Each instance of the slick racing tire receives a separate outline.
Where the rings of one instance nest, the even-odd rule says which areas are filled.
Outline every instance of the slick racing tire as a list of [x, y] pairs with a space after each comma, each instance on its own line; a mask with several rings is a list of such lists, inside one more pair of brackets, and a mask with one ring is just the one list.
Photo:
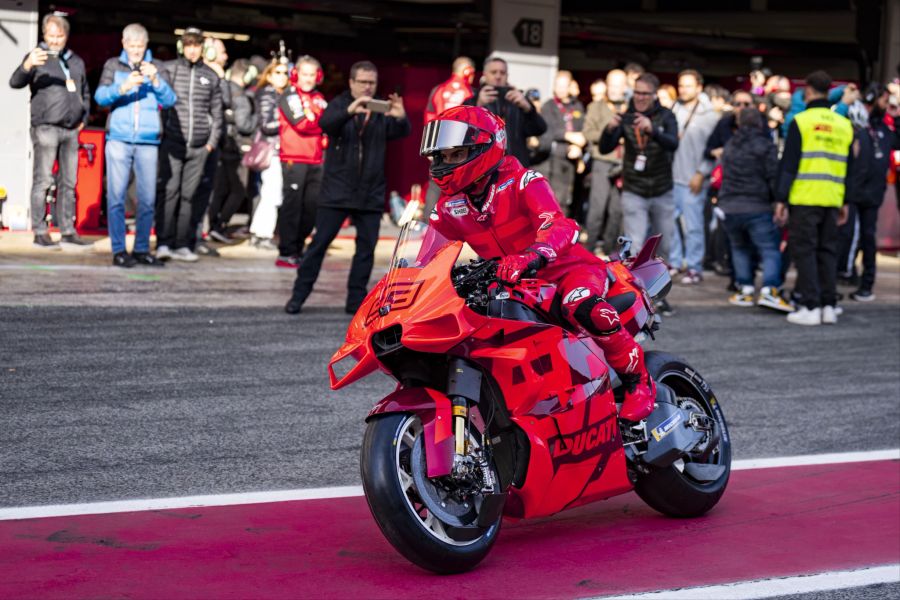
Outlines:
[[[431, 486], [423, 472], [416, 477], [411, 471], [416, 465], [425, 466], [422, 459], [423, 429], [419, 417], [411, 414], [389, 414], [369, 420], [361, 450], [361, 473], [366, 499], [374, 518], [388, 541], [409, 561], [427, 570], [441, 574], [459, 573], [472, 569], [488, 554], [500, 530], [501, 518], [479, 531], [475, 539], [453, 539], [453, 528], [448, 523], [454, 516], [440, 518], [427, 507], [420, 496], [419, 481]], [[447, 497], [445, 506], [450, 510], [457, 509], [456, 514], [468, 513], [463, 515], [464, 520], [472, 520], [475, 503], [455, 503]], [[432, 495], [440, 487], [431, 488]], [[418, 464], [414, 456], [419, 455]]]
[[646, 368], [655, 381], [669, 386], [674, 392], [679, 401], [687, 403], [694, 409], [700, 409], [717, 423], [720, 434], [718, 448], [706, 459], [705, 463], [724, 466], [724, 472], [714, 481], [697, 481], [684, 470], [685, 458], [668, 467], [652, 469], [649, 473], [638, 473], [635, 491], [650, 507], [668, 516], [683, 518], [700, 516], [714, 507], [723, 495], [729, 480], [732, 454], [730, 440], [725, 419], [718, 401], [706, 381], [684, 361], [670, 354], [655, 351], [645, 353]]

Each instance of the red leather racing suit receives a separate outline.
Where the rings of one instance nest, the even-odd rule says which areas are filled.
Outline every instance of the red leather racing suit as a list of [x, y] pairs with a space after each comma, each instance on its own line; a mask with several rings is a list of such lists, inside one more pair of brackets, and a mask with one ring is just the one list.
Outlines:
[[[516, 158], [507, 155], [492, 175], [485, 192], [484, 200], [479, 210], [467, 195], [442, 196], [430, 216], [429, 233], [433, 230], [450, 240], [464, 240], [481, 258], [492, 258], [532, 251], [544, 257], [547, 262], [538, 275], [543, 279], [557, 283], [562, 303], [562, 316], [574, 326], [582, 328], [598, 340], [610, 365], [620, 374], [642, 374], [644, 370], [642, 350], [620, 325], [617, 311], [605, 301], [608, 285], [605, 262], [577, 244], [579, 231], [577, 223], [563, 215], [547, 181], [540, 173], [524, 168]], [[427, 234], [422, 246], [425, 253], [438, 238]]]

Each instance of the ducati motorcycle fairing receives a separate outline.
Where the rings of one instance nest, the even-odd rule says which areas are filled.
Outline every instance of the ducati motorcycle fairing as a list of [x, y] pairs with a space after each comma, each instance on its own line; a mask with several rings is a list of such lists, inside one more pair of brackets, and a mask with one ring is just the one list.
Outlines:
[[[512, 287], [497, 282], [494, 259], [457, 263], [464, 244], [428, 232], [429, 245], [422, 249], [414, 238], [428, 226], [408, 221], [401, 229], [388, 273], [374, 286], [351, 321], [343, 344], [334, 354], [328, 367], [331, 386], [335, 391], [380, 369], [398, 382], [397, 388], [369, 411], [361, 455], [361, 471], [367, 502], [385, 537], [409, 560], [433, 572], [450, 573], [470, 569], [488, 553], [500, 529], [500, 516], [517, 519], [543, 516], [633, 490], [647, 503], [664, 514], [681, 517], [699, 516], [713, 507], [724, 492], [730, 471], [730, 444], [723, 415], [707, 384], [692, 367], [672, 355], [650, 351], [645, 356], [648, 371], [658, 384], [655, 411], [641, 423], [619, 422], [617, 403], [623, 400], [617, 378], [593, 337], [560, 318], [557, 285], [528, 276]], [[637, 258], [628, 257], [627, 245], [606, 264], [610, 285], [607, 300], [617, 311], [623, 328], [635, 337], [653, 336], [660, 324], [652, 302], [666, 294], [672, 283], [665, 264], [653, 256], [659, 237], [652, 237]]]

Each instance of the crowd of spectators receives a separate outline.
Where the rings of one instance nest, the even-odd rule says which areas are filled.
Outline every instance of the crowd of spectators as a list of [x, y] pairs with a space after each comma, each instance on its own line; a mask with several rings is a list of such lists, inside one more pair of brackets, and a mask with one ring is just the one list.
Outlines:
[[[897, 84], [835, 85], [824, 71], [810, 74], [802, 85], [758, 68], [750, 73], [747, 89], [725, 90], [692, 68], [679, 72], [673, 87], [634, 62], [590, 83], [590, 104], [581, 104], [579, 83], [570, 71], [557, 72], [550, 97], [541, 103], [537, 90], [509, 80], [507, 62], [492, 55], [481, 65], [481, 80], [475, 86], [476, 64], [465, 56], [453, 61], [450, 78], [431, 89], [425, 109], [425, 121], [458, 104], [482, 106], [505, 120], [509, 155], [545, 174], [563, 211], [583, 224], [581, 242], [591, 252], [613, 253], [620, 235], [628, 235], [638, 251], [650, 234], [663, 234], [660, 250], [680, 284], [697, 285], [709, 271], [730, 276], [730, 303], [786, 311], [789, 322], [808, 325], [837, 322], [837, 281], [855, 285], [853, 300], [872, 300], [875, 275], [875, 225], [898, 145], [894, 129], [900, 91]], [[317, 278], [328, 247], [348, 218], [356, 228], [357, 244], [349, 278], [346, 310], [353, 313], [366, 294], [385, 198], [385, 143], [412, 132], [400, 95], [377, 96], [378, 68], [367, 60], [352, 65], [348, 89], [329, 101], [317, 89], [324, 77], [320, 62], [308, 54], [294, 60], [284, 46], [268, 60], [258, 56], [230, 61], [224, 43], [190, 27], [180, 36], [177, 59], [165, 63], [153, 58], [144, 26], [132, 23], [123, 29], [121, 53], [107, 60], [93, 99], [109, 111], [105, 157], [107, 218], [114, 266], [163, 266], [168, 259], [190, 262], [219, 253], [206, 239], [229, 245], [247, 240], [252, 247], [278, 254], [274, 264], [299, 271], [287, 312], [299, 313]], [[34, 172], [31, 209], [35, 245], [43, 249], [90, 247], [73, 229], [79, 131], [87, 123], [91, 97], [83, 61], [67, 47], [69, 26], [65, 18], [51, 13], [42, 20], [43, 41], [23, 59], [9, 81], [12, 88], [30, 87]], [[136, 199], [133, 248], [126, 250], [126, 204], [132, 180]], [[790, 298], [782, 288], [790, 263], [797, 268], [797, 282]], [[248, 227], [229, 226], [233, 216], [246, 206]], [[429, 210], [440, 195], [432, 184], [425, 195]], [[63, 234], [58, 243], [48, 233], [52, 219]], [[149, 245], [152, 226], [158, 235], [155, 254]], [[55, 194], [55, 210], [49, 210], [49, 194]], [[862, 274], [854, 265], [862, 253]]]
[[[835, 85], [824, 70], [812, 73], [796, 88], [787, 77], [753, 71], [750, 89], [727, 90], [717, 84], [704, 84], [703, 74], [690, 68], [677, 75], [677, 87], [660, 84], [658, 77], [631, 63], [623, 70], [615, 69], [590, 85], [592, 100], [585, 113], [575, 97], [565, 91], [572, 77], [567, 70], [558, 73], [552, 97], [539, 108], [548, 126], [539, 144], [550, 152], [545, 159], [538, 153], [532, 164], [549, 179], [562, 209], [585, 224], [581, 242], [591, 251], [614, 252], [618, 236], [625, 233], [639, 250], [649, 234], [662, 234], [659, 250], [667, 260], [672, 276], [686, 286], [700, 283], [706, 270], [729, 276], [730, 304], [746, 307], [759, 306], [787, 313], [788, 322], [803, 325], [834, 324], [841, 313], [837, 281], [856, 288], [848, 297], [858, 301], [874, 300], [877, 215], [890, 179], [896, 178], [898, 142], [895, 127], [900, 86], [870, 83], [861, 90], [856, 84]], [[793, 292], [784, 291], [785, 274], [792, 263], [797, 274]], [[862, 275], [856, 271], [857, 255], [862, 254]], [[663, 313], [673, 309], [663, 302]]]

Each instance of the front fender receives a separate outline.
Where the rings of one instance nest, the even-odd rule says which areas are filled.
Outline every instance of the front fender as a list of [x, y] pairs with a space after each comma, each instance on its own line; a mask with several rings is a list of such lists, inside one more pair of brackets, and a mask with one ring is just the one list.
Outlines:
[[417, 415], [423, 424], [427, 471], [427, 477], [432, 478], [447, 475], [451, 472], [453, 462], [454, 440], [452, 428], [451, 402], [445, 394], [429, 388], [420, 387], [398, 389], [384, 398], [374, 406], [367, 417], [366, 421], [379, 415], [395, 413], [408, 413]]

